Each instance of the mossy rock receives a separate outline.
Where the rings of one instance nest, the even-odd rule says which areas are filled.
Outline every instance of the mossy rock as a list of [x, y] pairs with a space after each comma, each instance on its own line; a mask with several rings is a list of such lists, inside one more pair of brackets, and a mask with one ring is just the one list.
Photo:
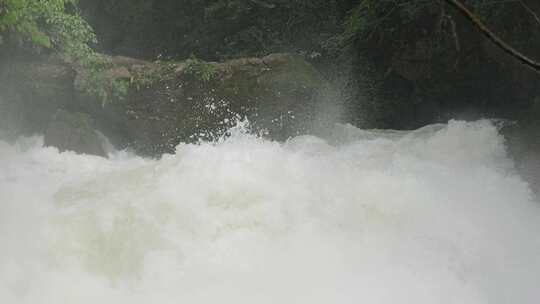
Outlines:
[[182, 142], [191, 143], [203, 140], [213, 140], [223, 135], [239, 120], [249, 119], [253, 131], [277, 140], [283, 140], [289, 137], [308, 132], [320, 111], [320, 104], [326, 102], [329, 92], [334, 92], [329, 84], [315, 68], [298, 56], [287, 54], [274, 54], [261, 58], [242, 58], [219, 63], [215, 62], [205, 62], [194, 59], [178, 62], [150, 62], [124, 57], [112, 57], [112, 68], [106, 72], [111, 81], [120, 79], [130, 84], [126, 97], [103, 104], [98, 98], [77, 90], [77, 82], [84, 76], [59, 63], [17, 62], [2, 70], [0, 87], [3, 100], [9, 100], [0, 104], [2, 109], [8, 109], [11, 117], [20, 117], [21, 126], [31, 126], [25, 133], [46, 132], [46, 143], [57, 147], [61, 150], [72, 150], [77, 152], [104, 155], [95, 138], [94, 127], [106, 135], [119, 148], [130, 148], [141, 154], [155, 156], [174, 151], [175, 146]]
[[317, 106], [332, 89], [328, 83], [316, 69], [300, 57], [288, 54], [274, 54], [263, 58], [242, 58], [220, 63], [207, 63], [191, 59], [181, 62], [162, 62], [157, 65], [144, 65], [138, 64], [126, 67], [133, 76], [131, 89], [125, 101], [106, 105], [104, 111], [113, 110], [117, 113], [116, 120], [122, 122], [119, 128], [126, 132], [129, 139], [125, 144], [142, 154], [159, 155], [165, 152], [172, 152], [179, 142], [195, 142], [199, 140], [212, 140], [221, 136], [240, 119], [248, 118], [254, 132], [262, 133], [271, 138], [279, 140], [307, 132], [316, 114]]

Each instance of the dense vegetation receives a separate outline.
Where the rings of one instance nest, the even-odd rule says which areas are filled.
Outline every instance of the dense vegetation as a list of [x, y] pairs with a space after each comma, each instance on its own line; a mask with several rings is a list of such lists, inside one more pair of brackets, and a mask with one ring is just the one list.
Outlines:
[[104, 70], [111, 64], [107, 57], [97, 53], [92, 47], [97, 43], [97, 38], [91, 26], [81, 17], [76, 0], [1, 0], [0, 5], [0, 46], [3, 50], [0, 55], [7, 56], [13, 56], [23, 50], [30, 51], [36, 54], [50, 54], [84, 72], [86, 76], [84, 81], [80, 83], [81, 89], [97, 96], [103, 101], [109, 100], [111, 94], [121, 95], [125, 88], [119, 83], [109, 83], [104, 74]]
[[[536, 97], [540, 95], [538, 77], [493, 47], [459, 14], [441, 1], [377, 0], [79, 0], [1, 0], [0, 5], [0, 39], [5, 55], [8, 48], [30, 49], [35, 53], [54, 53], [64, 61], [89, 71], [85, 90], [98, 94], [103, 100], [126, 89], [120, 84], [109, 84], [100, 72], [109, 64], [106, 57], [98, 55], [94, 50], [111, 55], [124, 55], [151, 60], [197, 58], [210, 61], [268, 54], [274, 52], [289, 52], [300, 54], [317, 66], [338, 87], [349, 106], [350, 119], [360, 124], [379, 127], [409, 128], [459, 115], [474, 117], [481, 115], [517, 117], [533, 108]], [[517, 48], [528, 54], [537, 54], [540, 50], [540, 20], [535, 12], [540, 13], [540, 3], [534, 0], [512, 1], [484, 0], [464, 0], [492, 29]]]

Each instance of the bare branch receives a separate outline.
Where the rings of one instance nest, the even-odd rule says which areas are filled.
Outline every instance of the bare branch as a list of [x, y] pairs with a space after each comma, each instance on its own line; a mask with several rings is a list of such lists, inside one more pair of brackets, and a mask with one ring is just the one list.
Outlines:
[[461, 46], [459, 38], [457, 31], [457, 27], [455, 22], [452, 16], [451, 15], [447, 15], [447, 18], [450, 23], [452, 34], [455, 44], [455, 48], [457, 52], [460, 52], [461, 50]]
[[451, 6], [455, 8], [471, 22], [472, 22], [475, 27], [494, 44], [508, 54], [516, 59], [523, 64], [527, 66], [538, 73], [540, 73], [540, 63], [528, 57], [515, 49], [509, 45], [493, 32], [473, 13], [463, 4], [457, 0], [443, 0]]
[[540, 23], [540, 18], [533, 9], [528, 6], [522, 1], [520, 0], [521, 5], [530, 13], [537, 22], [539, 25]]

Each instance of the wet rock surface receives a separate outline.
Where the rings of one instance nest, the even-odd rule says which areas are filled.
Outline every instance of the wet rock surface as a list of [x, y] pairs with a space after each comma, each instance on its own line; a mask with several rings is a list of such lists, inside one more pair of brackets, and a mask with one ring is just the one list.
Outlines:
[[[214, 140], [223, 135], [240, 120], [248, 119], [253, 131], [276, 140], [283, 140], [291, 136], [307, 132], [330, 116], [338, 116], [337, 111], [321, 108], [329, 103], [336, 102], [336, 93], [320, 73], [300, 57], [288, 54], [274, 54], [261, 58], [242, 58], [219, 63], [215, 62], [204, 62], [193, 59], [179, 62], [149, 62], [122, 56], [112, 57], [113, 67], [105, 73], [111, 81], [118, 80], [126, 82], [129, 86], [128, 94], [122, 99], [103, 102], [77, 89], [86, 75], [76, 72], [68, 66], [53, 62], [14, 62], [2, 68], [2, 108], [6, 109], [0, 116], [17, 117], [17, 124], [10, 121], [9, 125], [20, 125], [24, 133], [42, 133], [47, 130], [48, 144], [80, 152], [103, 155], [101, 150], [89, 147], [94, 144], [84, 142], [93, 140], [85, 128], [75, 128], [76, 132], [67, 132], [72, 119], [62, 119], [67, 115], [86, 115], [94, 122], [93, 126], [108, 137], [119, 148], [129, 148], [142, 155], [155, 156], [174, 151], [175, 146], [181, 142], [196, 142], [200, 140]], [[65, 142], [59, 141], [60, 136], [68, 138]]]
[[100, 156], [106, 157], [107, 155], [103, 147], [102, 141], [93, 127], [93, 121], [87, 114], [79, 113], [71, 113], [60, 109], [54, 116], [47, 128], [44, 134], [44, 142], [46, 146], [52, 146], [56, 147], [61, 151], [74, 151], [74, 152]]

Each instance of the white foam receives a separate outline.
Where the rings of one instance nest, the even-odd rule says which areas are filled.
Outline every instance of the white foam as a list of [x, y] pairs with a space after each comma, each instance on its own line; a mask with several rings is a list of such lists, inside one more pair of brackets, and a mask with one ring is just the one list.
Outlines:
[[43, 148], [39, 138], [22, 139], [16, 144], [0, 143], [0, 303], [131, 303], [460, 303], [538, 303], [540, 296], [540, 211], [526, 183], [515, 173], [496, 128], [488, 121], [469, 123], [454, 121], [446, 125], [431, 126], [414, 132], [364, 131], [346, 125], [336, 129], [332, 145], [319, 138], [306, 136], [293, 139], [284, 144], [267, 141], [241, 132], [232, 132], [232, 137], [214, 144], [180, 145], [175, 155], [166, 155], [160, 160], [149, 160], [123, 154], [111, 159], [59, 152], [52, 148]]

